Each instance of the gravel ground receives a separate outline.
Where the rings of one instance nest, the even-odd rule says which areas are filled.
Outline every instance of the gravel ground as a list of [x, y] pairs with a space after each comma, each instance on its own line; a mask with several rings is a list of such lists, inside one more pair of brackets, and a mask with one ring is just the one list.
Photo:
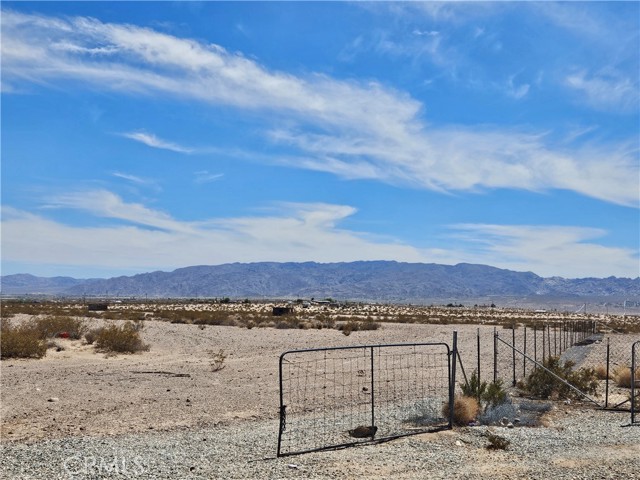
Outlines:
[[[411, 436], [379, 444], [359, 446], [345, 449], [292, 456], [275, 459], [277, 421], [240, 422], [232, 426], [119, 435], [111, 437], [72, 437], [31, 443], [10, 443], [3, 446], [1, 465], [3, 478], [30, 479], [86, 478], [204, 478], [244, 479], [289, 478], [312, 479], [337, 478], [443, 478], [476, 479], [484, 478], [575, 479], [640, 478], [640, 426], [628, 426], [629, 415], [561, 405], [548, 414], [547, 427], [532, 428], [474, 427]], [[489, 430], [511, 442], [506, 450], [487, 450]]]
[[[54, 478], [398, 478], [640, 478], [640, 426], [626, 427], [630, 414], [599, 411], [561, 403], [544, 418], [545, 428], [490, 428], [512, 442], [506, 451], [487, 451], [487, 427], [474, 427], [413, 436], [375, 445], [275, 459], [278, 422], [278, 355], [285, 350], [326, 346], [429, 341], [450, 343], [453, 330], [458, 330], [461, 357], [469, 372], [474, 368], [477, 326], [445, 325], [384, 324], [378, 331], [354, 332], [349, 338], [334, 330], [309, 330], [243, 329], [232, 327], [208, 327], [202, 330], [194, 325], [147, 322], [143, 335], [152, 350], [139, 355], [107, 357], [95, 353], [90, 346], [63, 340], [64, 351], [51, 350], [43, 360], [2, 360], [1, 444], [0, 477], [9, 479]], [[482, 366], [484, 378], [491, 373], [493, 327], [480, 326], [483, 347]], [[211, 372], [211, 353], [223, 348], [228, 355], [223, 371]], [[507, 349], [499, 349], [500, 376], [510, 377], [512, 359]], [[587, 358], [603, 344], [579, 347], [578, 355]], [[624, 336], [625, 345], [615, 350], [628, 350], [632, 336]], [[509, 338], [512, 331], [500, 330], [500, 335]]]

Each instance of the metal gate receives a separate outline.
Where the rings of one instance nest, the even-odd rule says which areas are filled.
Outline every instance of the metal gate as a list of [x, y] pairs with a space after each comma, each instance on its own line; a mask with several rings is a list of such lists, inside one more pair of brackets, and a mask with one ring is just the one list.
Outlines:
[[443, 406], [453, 398], [455, 380], [455, 367], [456, 337], [454, 332], [453, 350], [445, 343], [429, 343], [369, 345], [287, 351], [280, 356], [279, 366], [280, 396], [280, 423], [277, 452], [278, 457], [378, 441], [451, 427], [451, 418], [443, 416]]

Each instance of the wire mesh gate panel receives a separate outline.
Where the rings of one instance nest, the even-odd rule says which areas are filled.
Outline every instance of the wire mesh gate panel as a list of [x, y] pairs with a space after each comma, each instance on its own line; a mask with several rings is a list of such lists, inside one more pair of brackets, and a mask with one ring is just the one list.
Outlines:
[[375, 345], [301, 350], [284, 352], [280, 357], [280, 424], [277, 455], [281, 456], [341, 447], [435, 430], [449, 426], [449, 419], [442, 415], [443, 405], [449, 401], [451, 382], [451, 358], [449, 346], [444, 343], [421, 343], [415, 344]]

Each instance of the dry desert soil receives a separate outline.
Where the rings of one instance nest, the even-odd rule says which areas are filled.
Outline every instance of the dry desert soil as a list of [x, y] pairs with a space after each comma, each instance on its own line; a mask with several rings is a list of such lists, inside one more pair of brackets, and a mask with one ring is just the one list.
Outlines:
[[[275, 459], [278, 424], [278, 358], [282, 351], [317, 347], [416, 342], [451, 342], [453, 331], [457, 331], [462, 361], [470, 372], [474, 367], [478, 328], [484, 345], [492, 344], [493, 327], [468, 325], [431, 325], [383, 323], [379, 330], [353, 332], [349, 337], [334, 329], [313, 330], [208, 326], [147, 321], [141, 335], [151, 350], [133, 355], [104, 355], [80, 340], [57, 340], [64, 350], [50, 349], [42, 360], [5, 360], [1, 361], [2, 478], [435, 478], [599, 478], [640, 478], [640, 426], [630, 426], [627, 413], [604, 412], [583, 404], [556, 403], [538, 428], [493, 429], [512, 442], [506, 451], [487, 451], [487, 427], [470, 427], [408, 437], [381, 444]], [[105, 457], [96, 444], [141, 461], [139, 468], [115, 468], [94, 461]], [[211, 371], [212, 354], [223, 350], [227, 356], [220, 371]], [[87, 457], [91, 451], [91, 463], [72, 469], [67, 461]], [[482, 370], [491, 370], [492, 354], [483, 351]], [[503, 371], [510, 370], [510, 355], [502, 355]], [[582, 361], [589, 361], [591, 350], [578, 354]], [[87, 319], [88, 324], [101, 325], [101, 319]]]

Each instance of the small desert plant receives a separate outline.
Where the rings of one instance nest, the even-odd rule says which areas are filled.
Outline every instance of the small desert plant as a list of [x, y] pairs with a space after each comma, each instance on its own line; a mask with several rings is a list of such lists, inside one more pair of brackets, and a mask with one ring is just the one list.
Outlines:
[[[560, 399], [575, 398], [578, 396], [576, 392], [564, 383], [558, 380], [557, 376], [569, 383], [582, 392], [589, 394], [596, 394], [598, 383], [594, 369], [589, 368], [587, 369], [573, 370], [575, 364], [569, 360], [562, 365], [558, 357], [549, 357], [543, 364], [546, 369], [540, 368], [535, 369], [527, 378], [525, 384], [526, 389], [532, 394], [544, 398], [556, 397]], [[548, 372], [554, 372], [555, 376]]]
[[100, 329], [95, 340], [96, 348], [101, 351], [117, 353], [133, 353], [149, 350], [149, 345], [143, 343], [139, 333], [132, 322], [128, 321], [121, 326], [113, 325], [109, 325]]
[[[617, 386], [624, 388], [631, 388], [631, 380], [632, 382], [631, 373], [631, 368], [627, 367], [618, 367], [614, 372], [613, 377], [615, 381]], [[640, 380], [640, 369], [637, 369], [635, 373], [635, 378], [636, 382]]]
[[88, 329], [82, 320], [68, 316], [46, 316], [35, 320], [34, 327], [40, 334], [43, 339], [56, 337], [62, 334], [68, 335], [68, 338], [75, 339], [80, 339]]
[[40, 333], [34, 328], [32, 324], [24, 324], [19, 326], [15, 326], [7, 319], [2, 319], [0, 325], [0, 358], [41, 358], [46, 355], [47, 347], [47, 343], [41, 337]]
[[[599, 365], [594, 368], [595, 376], [600, 380], [606, 380], [607, 378], [607, 369], [606, 365]], [[610, 379], [611, 375], [609, 375]]]
[[467, 397], [471, 397], [479, 399], [483, 399], [482, 398], [487, 388], [487, 382], [480, 382], [476, 370], [474, 370], [471, 375], [468, 383], [461, 384], [460, 386], [462, 390], [463, 395]]
[[102, 329], [103, 328], [94, 328], [87, 331], [84, 336], [86, 343], [90, 345], [94, 343]]
[[503, 450], [507, 449], [510, 444], [509, 440], [505, 438], [495, 434], [489, 431], [486, 436], [489, 443], [486, 448], [492, 450]]
[[[465, 396], [454, 398], [453, 417], [453, 424], [460, 426], [466, 426], [476, 418], [480, 409], [479, 404], [476, 398]], [[449, 401], [443, 406], [442, 413], [444, 417], [449, 418], [450, 410]]]
[[507, 398], [507, 393], [504, 388], [503, 383], [501, 379], [497, 379], [495, 382], [491, 382], [487, 387], [482, 399], [486, 402], [487, 406], [492, 406], [494, 407], [501, 404], [505, 402]]
[[210, 356], [210, 361], [211, 371], [216, 372], [221, 370], [225, 367], [224, 363], [227, 357], [227, 356], [221, 348], [218, 352], [211, 351], [209, 352]]
[[507, 393], [504, 389], [502, 380], [498, 380], [489, 384], [486, 382], [480, 382], [476, 371], [474, 371], [471, 376], [468, 383], [460, 384], [464, 397], [472, 397], [477, 399], [481, 402], [485, 404], [485, 409], [494, 406], [504, 403], [507, 397]]

